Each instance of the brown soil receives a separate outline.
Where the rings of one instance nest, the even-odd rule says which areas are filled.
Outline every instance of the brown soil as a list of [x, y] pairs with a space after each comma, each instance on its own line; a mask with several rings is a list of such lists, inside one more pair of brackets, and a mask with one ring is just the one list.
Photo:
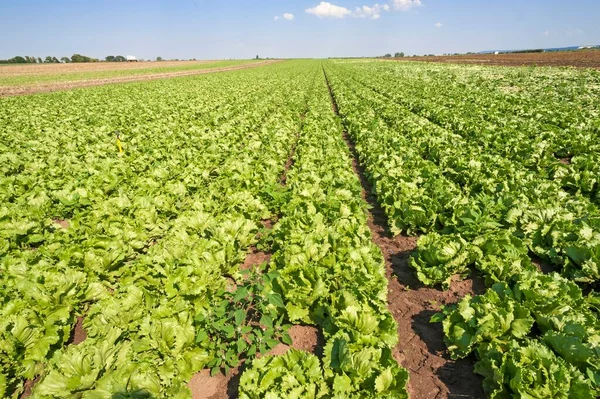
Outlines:
[[84, 341], [87, 337], [87, 333], [83, 327], [83, 316], [78, 316], [76, 323], [72, 331], [69, 339], [66, 344], [69, 345], [77, 345]]
[[188, 384], [189, 389], [191, 390], [193, 399], [226, 399], [234, 397], [230, 394], [229, 381], [234, 379], [236, 376], [239, 381], [239, 371], [237, 368], [231, 370], [229, 375], [227, 376], [220, 374], [210, 377], [210, 370], [206, 369], [194, 375]]
[[[449, 358], [444, 342], [441, 324], [429, 322], [431, 316], [440, 310], [440, 305], [455, 303], [467, 294], [479, 294], [484, 292], [485, 285], [482, 279], [473, 274], [466, 280], [452, 282], [447, 292], [425, 287], [418, 281], [413, 271], [408, 264], [408, 259], [416, 247], [417, 237], [393, 236], [389, 230], [386, 215], [378, 203], [363, 168], [359, 163], [354, 144], [348, 134], [344, 132], [344, 138], [351, 152], [353, 169], [360, 180], [363, 188], [362, 197], [370, 206], [368, 217], [368, 225], [372, 233], [373, 241], [381, 250], [384, 256], [388, 281], [388, 306], [398, 325], [399, 344], [394, 350], [394, 356], [399, 363], [409, 370], [410, 379], [408, 388], [411, 399], [480, 398], [485, 397], [482, 387], [482, 378], [473, 373], [474, 358], [469, 358], [458, 361], [454, 361]], [[332, 89], [327, 81], [330, 92], [333, 110], [338, 116], [338, 109]]]
[[558, 267], [548, 262], [534, 254], [530, 252], [529, 256], [530, 256], [531, 259], [533, 264], [537, 267], [539, 271], [545, 274], [551, 274], [549, 273], [559, 272], [560, 270]]
[[109, 84], [134, 82], [177, 77], [219, 72], [223, 72], [257, 67], [279, 62], [282, 60], [271, 60], [228, 67], [186, 71], [172, 72], [130, 76], [115, 77], [111, 78], [87, 80], [70, 82], [50, 83], [31, 86], [4, 87], [0, 86], [0, 97], [4, 97], [22, 95], [68, 90], [85, 87], [98, 86]]
[[203, 60], [199, 61], [172, 61], [150, 62], [109, 62], [54, 64], [10, 64], [0, 66], [0, 78], [12, 76], [33, 75], [50, 75], [89, 72], [97, 72], [119, 70], [140, 70], [161, 67], [179, 67], [193, 65], [200, 65], [213, 62], [217, 62], [217, 60]]
[[310, 326], [294, 325], [288, 331], [292, 341], [292, 346], [280, 343], [267, 354], [270, 355], [281, 355], [287, 352], [291, 348], [306, 351], [321, 357], [324, 345], [324, 338], [321, 332], [316, 327]]
[[65, 229], [69, 228], [70, 224], [68, 220], [58, 219], [54, 219], [53, 222], [59, 225], [63, 228]]
[[34, 386], [40, 381], [41, 377], [42, 376], [38, 376], [33, 380], [29, 380], [29, 379], [25, 381], [23, 388], [24, 389], [19, 398], [20, 399], [24, 399], [30, 397], [32, 393]]
[[[220, 374], [210, 377], [210, 371], [205, 369], [193, 376], [188, 385], [192, 393], [192, 399], [230, 399], [237, 398], [238, 394], [239, 381], [245, 365], [241, 365], [231, 370], [227, 376]], [[289, 333], [292, 340], [292, 347], [299, 350], [303, 350], [320, 355], [323, 347], [323, 338], [317, 328], [309, 326], [303, 326], [297, 325], [290, 328]], [[269, 355], [280, 355], [285, 353], [291, 346], [280, 344], [267, 354]]]
[[251, 247], [246, 257], [244, 263], [240, 267], [241, 270], [249, 270], [255, 268], [255, 267], [265, 263], [268, 263], [272, 255], [272, 254], [264, 252], [259, 250], [255, 247]]
[[261, 224], [262, 224], [264, 228], [269, 230], [273, 228], [275, 221], [270, 219], [264, 219], [266, 220], [261, 220]]
[[568, 51], [537, 53], [488, 54], [453, 55], [447, 56], [426, 56], [395, 58], [392, 60], [403, 61], [417, 61], [451, 63], [474, 64], [509, 66], [570, 66], [582, 68], [591, 68], [600, 69], [600, 50], [590, 49], [588, 50]]
[[563, 164], [567, 165], [571, 164], [571, 158], [569, 157], [565, 157], [567, 158], [559, 158], [559, 162]]

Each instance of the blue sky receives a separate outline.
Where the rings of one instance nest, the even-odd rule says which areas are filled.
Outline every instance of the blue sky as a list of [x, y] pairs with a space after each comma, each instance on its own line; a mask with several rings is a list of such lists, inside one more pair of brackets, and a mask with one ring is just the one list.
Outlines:
[[269, 57], [370, 56], [399, 51], [412, 54], [478, 51], [483, 50], [565, 46], [585, 44], [600, 44], [600, 0], [559, 1], [555, 0], [479, 0], [359, 0], [286, 0], [224, 1], [180, 0], [77, 0], [0, 0], [0, 59], [9, 58], [16, 55], [53, 56], [67, 56], [78, 53], [100, 58], [110, 55], [135, 55], [141, 58], [195, 58], [199, 59]]

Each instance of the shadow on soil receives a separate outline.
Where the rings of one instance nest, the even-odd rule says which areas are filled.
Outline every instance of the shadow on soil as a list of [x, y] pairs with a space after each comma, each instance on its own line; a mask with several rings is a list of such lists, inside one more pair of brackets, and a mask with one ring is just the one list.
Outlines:
[[409, 266], [409, 261], [410, 257], [417, 249], [412, 249], [399, 252], [391, 256], [390, 260], [392, 265], [392, 269], [394, 274], [402, 285], [409, 287], [412, 289], [418, 289], [426, 287], [418, 280], [414, 270]]
[[448, 390], [448, 398], [461, 398], [484, 399], [485, 395], [482, 386], [483, 379], [479, 376], [473, 373], [473, 364], [477, 361], [474, 355], [455, 361], [450, 359], [443, 340], [444, 336], [441, 323], [430, 323], [429, 321], [436, 311], [432, 310], [425, 310], [413, 316], [412, 323], [412, 327], [415, 332], [426, 345], [429, 352], [434, 355], [440, 355], [448, 361], [436, 370], [436, 374], [440, 380]]
[[227, 383], [227, 397], [231, 399], [236, 399], [239, 395], [239, 391], [240, 379], [243, 372], [247, 369], [247, 365], [245, 363], [240, 366], [239, 370]]

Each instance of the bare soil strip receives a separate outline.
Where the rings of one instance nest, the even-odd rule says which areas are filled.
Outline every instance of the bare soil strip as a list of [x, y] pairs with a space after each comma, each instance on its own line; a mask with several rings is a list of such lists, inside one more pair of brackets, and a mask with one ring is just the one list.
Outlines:
[[[408, 390], [412, 399], [476, 398], [485, 398], [482, 387], [482, 379], [473, 373], [474, 357], [454, 362], [449, 358], [444, 344], [441, 323], [429, 324], [430, 317], [438, 311], [441, 305], [455, 303], [467, 294], [476, 294], [483, 293], [485, 289], [483, 280], [474, 274], [464, 281], [454, 281], [447, 292], [425, 287], [416, 279], [414, 272], [408, 265], [408, 259], [416, 247], [417, 237], [395, 236], [389, 230], [386, 215], [378, 203], [371, 186], [366, 177], [364, 166], [360, 165], [353, 141], [345, 130], [343, 134], [352, 156], [352, 166], [362, 185], [362, 197], [370, 206], [368, 217], [368, 225], [371, 230], [373, 241], [381, 250], [384, 255], [388, 280], [388, 306], [398, 325], [399, 344], [394, 351], [394, 356], [400, 364], [409, 370], [410, 378]], [[332, 88], [327, 80], [334, 114], [340, 116]]]
[[568, 66], [580, 68], [591, 68], [600, 69], [600, 50], [591, 49], [589, 50], [565, 51], [555, 52], [527, 53], [489, 54], [480, 54], [437, 56], [426, 56], [412, 57], [392, 58], [392, 60], [401, 61], [417, 61], [447, 63], [488, 65], [507, 66], [549, 66], [553, 67]]
[[228, 67], [198, 70], [173, 72], [117, 77], [102, 79], [42, 84], [33, 86], [7, 87], [0, 87], [0, 97], [24, 95], [69, 90], [79, 88], [104, 85], [109, 84], [134, 82], [161, 79], [202, 74], [230, 71], [269, 65], [283, 60], [269, 60], [267, 61], [259, 62]]
[[171, 61], [149, 62], [101, 62], [85, 63], [33, 64], [4, 64], [0, 65], [0, 78], [5, 77], [41, 75], [66, 74], [74, 74], [92, 72], [118, 71], [127, 70], [140, 70], [158, 68], [185, 67], [220, 62], [220, 60], [198, 60], [196, 61]]

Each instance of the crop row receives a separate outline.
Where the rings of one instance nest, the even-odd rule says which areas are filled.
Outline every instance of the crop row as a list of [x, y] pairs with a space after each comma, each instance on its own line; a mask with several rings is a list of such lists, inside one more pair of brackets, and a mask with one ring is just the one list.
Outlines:
[[[390, 100], [440, 126], [459, 135], [486, 153], [498, 155], [521, 164], [543, 177], [555, 180], [568, 190], [581, 193], [591, 198], [596, 204], [600, 204], [600, 182], [599, 178], [600, 150], [598, 139], [600, 132], [600, 118], [597, 112], [597, 105], [592, 99], [596, 97], [596, 87], [600, 80], [595, 72], [564, 72], [558, 76], [550, 72], [512, 72], [508, 68], [503, 77], [488, 76], [491, 72], [480, 67], [455, 70], [450, 67], [420, 66], [415, 68], [410, 65], [384, 63], [380, 65], [371, 63], [344, 68], [345, 75], [350, 76]], [[536, 95], [530, 95], [529, 91], [536, 92], [533, 88], [538, 88]], [[544, 88], [543, 93], [539, 93], [540, 86]]]
[[270, 356], [254, 361], [253, 366], [241, 376], [241, 398], [287, 397], [340, 398], [405, 398], [408, 375], [392, 356], [392, 350], [397, 342], [397, 326], [387, 307], [387, 284], [381, 252], [373, 243], [366, 222], [366, 204], [361, 198], [361, 185], [351, 166], [351, 159], [348, 148], [342, 137], [341, 125], [334, 115], [326, 84], [319, 69], [318, 82], [310, 101], [296, 149], [293, 166], [289, 171], [287, 180], [289, 201], [282, 209], [282, 217], [275, 226], [273, 233], [273, 256], [270, 266], [280, 275], [275, 284], [284, 299], [289, 320], [295, 323], [317, 324], [325, 335], [325, 346], [322, 360], [302, 352], [292, 350], [281, 356]]
[[485, 236], [510, 231], [521, 247], [527, 247], [535, 254], [561, 268], [567, 277], [592, 284], [600, 279], [598, 243], [600, 239], [600, 215], [597, 208], [587, 198], [577, 194], [570, 195], [557, 183], [534, 174], [522, 165], [500, 156], [484, 152], [475, 144], [452, 132], [438, 126], [395, 103], [391, 102], [346, 76], [336, 67], [330, 67], [331, 78], [342, 116], [350, 134], [354, 137], [361, 160], [365, 165], [379, 201], [388, 216], [391, 229], [396, 232], [431, 232], [430, 236], [421, 238], [420, 250], [413, 264], [417, 267], [419, 278], [426, 284], [447, 283], [453, 274], [465, 272], [467, 266], [473, 263], [472, 239], [478, 238], [479, 242], [486, 242]]
[[[306, 101], [303, 89], [313, 76], [292, 66], [271, 69], [267, 77], [249, 72], [142, 84], [3, 100], [3, 142], [2, 212], [0, 234], [2, 281], [0, 388], [4, 395], [19, 395], [23, 380], [42, 377], [34, 392], [34, 397], [103, 396], [142, 389], [159, 398], [190, 394], [185, 385], [192, 373], [204, 367], [214, 354], [195, 345], [194, 315], [209, 304], [214, 294], [226, 285], [226, 276], [234, 276], [256, 234], [259, 221], [272, 215], [267, 189], [278, 183]], [[65, 346], [78, 316], [83, 316], [87, 339], [79, 345]], [[120, 130], [125, 154], [118, 155], [113, 130]], [[293, 92], [283, 89], [285, 81], [301, 88]]]
[[[367, 79], [368, 63], [362, 64], [362, 76], [355, 78], [339, 65], [328, 63], [326, 68], [345, 126], [355, 142], [357, 151], [371, 181], [378, 199], [389, 218], [390, 226], [396, 232], [427, 232], [418, 240], [418, 247], [410, 262], [420, 280], [427, 285], [441, 284], [447, 287], [453, 274], [465, 274], [468, 266], [474, 266], [483, 274], [490, 289], [482, 296], [467, 298], [434, 317], [433, 321], [443, 321], [449, 351], [454, 358], [463, 357], [476, 350], [478, 357], [476, 371], [485, 377], [484, 387], [489, 396], [592, 397], [598, 394], [600, 380], [597, 366], [600, 362], [597, 294], [583, 295], [581, 288], [570, 279], [594, 286], [599, 278], [600, 220], [596, 206], [577, 193], [565, 193], [559, 184], [534, 173], [519, 163], [488, 152], [471, 140], [445, 129], [396, 102], [392, 102], [359, 82], [368, 80], [372, 86], [377, 79]], [[531, 252], [560, 267], [568, 280], [556, 274], [545, 275], [539, 272], [529, 256]]]

